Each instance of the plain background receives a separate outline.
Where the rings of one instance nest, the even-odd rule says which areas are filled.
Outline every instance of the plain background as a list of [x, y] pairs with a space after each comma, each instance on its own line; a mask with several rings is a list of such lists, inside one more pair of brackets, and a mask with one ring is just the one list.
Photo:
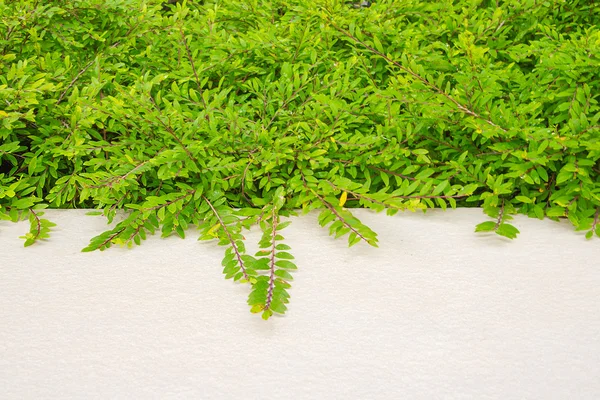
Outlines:
[[[28, 229], [27, 223], [0, 222], [0, 397], [5, 399], [342, 399], [599, 399], [600, 391], [600, 238], [588, 241], [567, 222], [540, 221], [517, 215], [514, 224], [522, 232], [514, 242], [494, 235], [474, 233], [475, 224], [489, 219], [478, 209], [398, 213], [392, 217], [362, 209], [354, 213], [379, 234], [379, 249], [361, 243], [348, 249], [346, 239], [334, 239], [316, 223], [317, 213], [292, 219], [294, 223], [282, 232], [299, 268], [294, 277], [288, 314], [265, 321], [250, 313], [246, 301], [249, 287], [224, 279], [220, 264], [224, 249], [213, 242], [198, 242], [192, 230], [186, 239], [153, 237], [133, 249], [112, 248], [105, 252], [80, 253], [92, 237], [107, 229], [105, 218], [85, 216], [85, 210], [49, 210], [45, 216], [57, 223], [49, 240], [24, 249], [20, 238]], [[247, 234], [249, 253], [255, 251], [260, 232], [255, 229]]]

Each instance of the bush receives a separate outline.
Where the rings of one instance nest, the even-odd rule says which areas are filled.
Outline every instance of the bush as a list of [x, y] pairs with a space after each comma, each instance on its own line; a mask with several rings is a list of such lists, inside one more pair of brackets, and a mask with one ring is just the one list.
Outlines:
[[[166, 6], [160, 1], [112, 0], [46, 1], [20, 0], [1, 4], [0, 109], [0, 218], [17, 221], [28, 217], [31, 223], [25, 246], [48, 237], [52, 223], [42, 218], [44, 208], [96, 208], [112, 223], [118, 209], [130, 210], [124, 219], [91, 241], [84, 251], [103, 250], [114, 244], [132, 246], [155, 232], [184, 237], [189, 224], [198, 227], [201, 239], [216, 239], [227, 248], [223, 262], [225, 277], [251, 284], [250, 306], [265, 317], [286, 311], [293, 258], [280, 232], [288, 223], [279, 218], [320, 208], [319, 223], [337, 237], [347, 235], [350, 246], [362, 241], [375, 246], [378, 236], [350, 213], [352, 208], [363, 207], [388, 213], [437, 207], [480, 207], [493, 219], [475, 227], [514, 239], [519, 231], [508, 223], [515, 212], [538, 218], [566, 218], [589, 238], [600, 233], [600, 106], [600, 6], [593, 1], [565, 1], [381, 0], [367, 8], [332, 0], [219, 1], [187, 2]], [[256, 256], [246, 254], [242, 230], [258, 223], [264, 234]]]

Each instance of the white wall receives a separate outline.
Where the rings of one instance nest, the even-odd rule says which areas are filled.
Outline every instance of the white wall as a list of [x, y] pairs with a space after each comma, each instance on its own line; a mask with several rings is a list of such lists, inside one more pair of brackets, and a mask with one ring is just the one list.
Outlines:
[[[360, 244], [348, 250], [345, 240], [334, 240], [316, 223], [316, 213], [296, 219], [284, 232], [298, 265], [288, 315], [266, 321], [249, 313], [246, 303], [248, 287], [224, 280], [220, 265], [223, 249], [214, 243], [198, 242], [191, 231], [188, 240], [152, 238], [133, 250], [114, 248], [104, 252], [80, 253], [90, 238], [106, 229], [104, 218], [84, 216], [84, 211], [49, 210], [46, 216], [58, 223], [49, 241], [24, 249], [20, 237], [27, 229], [27, 223], [0, 222], [0, 399], [172, 399], [268, 399], [600, 399], [600, 238], [588, 242], [568, 224], [517, 217], [514, 223], [522, 232], [516, 241], [473, 233], [475, 224], [488, 219], [478, 208], [420, 213], [402, 213], [392, 217], [363, 210], [356, 214], [379, 234], [380, 249]], [[252, 250], [261, 233], [255, 230], [246, 236]]]

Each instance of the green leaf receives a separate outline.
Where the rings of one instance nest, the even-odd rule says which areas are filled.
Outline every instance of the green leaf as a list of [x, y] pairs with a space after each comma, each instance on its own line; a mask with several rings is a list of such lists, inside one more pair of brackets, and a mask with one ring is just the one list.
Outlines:
[[269, 309], [273, 311], [278, 313], [283, 314], [286, 312], [287, 308], [283, 302], [276, 300], [278, 299], [273, 299], [273, 300], [270, 305]]
[[176, 233], [183, 239], [185, 239], [185, 232], [182, 226], [180, 225], [179, 225], [175, 227], [175, 229]]
[[267, 320], [273, 315], [273, 311], [270, 309], [266, 309], [268, 310], [264, 310], [261, 317], [262, 317], [263, 320]]
[[264, 307], [262, 304], [255, 304], [255, 305], [251, 307], [250, 312], [253, 313], [258, 313], [262, 311], [263, 311]]
[[542, 219], [544, 219], [545, 215], [544, 209], [539, 205], [535, 205], [533, 209], [534, 212], [537, 218], [541, 220]]
[[19, 200], [14, 200], [11, 205], [13, 207], [17, 209], [26, 209], [30, 208], [35, 204], [36, 198], [30, 197], [26, 197], [28, 198], [17, 199]]
[[515, 199], [521, 202], [526, 203], [532, 203], [533, 201], [533, 200], [525, 196], [516, 196]]
[[349, 247], [351, 247], [358, 243], [362, 240], [355, 232], [351, 232], [348, 239]]
[[458, 195], [470, 195], [480, 186], [476, 184], [468, 184], [462, 188], [458, 193]]
[[282, 230], [291, 224], [291, 221], [286, 221], [278, 224], [277, 227], [278, 230]]
[[275, 265], [279, 267], [280, 268], [291, 270], [296, 270], [297, 268], [295, 264], [289, 261], [285, 260], [279, 260], [275, 262]]
[[449, 186], [449, 182], [448, 181], [444, 181], [442, 182], [436, 186], [437, 187], [433, 190], [432, 195], [439, 195], [439, 194], [444, 192], [445, 189]]
[[559, 185], [562, 183], [570, 180], [573, 179], [573, 173], [563, 169], [558, 175], [556, 179], [556, 183]]
[[512, 239], [516, 238], [518, 233], [520, 233], [518, 229], [512, 225], [504, 223], [501, 223], [496, 231], [497, 234]]
[[293, 279], [292, 275], [288, 272], [284, 270], [276, 270], [275, 273], [275, 275], [288, 280], [293, 280]]
[[291, 254], [287, 252], [281, 252], [281, 251], [275, 253], [275, 257], [281, 259], [286, 259], [291, 260], [289, 259], [294, 259], [294, 256]]
[[432, 168], [427, 168], [415, 176], [416, 179], [423, 179], [428, 177], [435, 173], [435, 170], [431, 169]]
[[373, 42], [375, 49], [381, 53], [385, 53], [385, 52], [382, 45], [380, 41], [375, 34], [373, 37]]
[[[386, 187], [389, 186], [390, 182], [389, 183], [389, 178], [387, 174], [381, 171], [380, 176], [383, 182]], [[346, 193], [345, 191], [344, 193]]]
[[546, 215], [549, 217], [560, 217], [565, 216], [565, 211], [564, 207], [553, 207], [546, 209]]
[[475, 229], [475, 232], [483, 232], [494, 231], [496, 226], [496, 222], [492, 221], [487, 221], [477, 225]]
[[544, 182], [548, 182], [549, 177], [545, 169], [541, 167], [537, 166], [539, 167], [536, 167], [536, 170], [538, 174], [543, 180]]

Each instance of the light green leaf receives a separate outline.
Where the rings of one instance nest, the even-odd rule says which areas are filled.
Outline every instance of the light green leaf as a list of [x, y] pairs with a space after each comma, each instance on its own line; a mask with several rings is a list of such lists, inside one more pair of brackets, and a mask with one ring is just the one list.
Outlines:
[[487, 221], [477, 225], [475, 229], [475, 232], [483, 232], [494, 231], [496, 226], [496, 222], [492, 221]]
[[504, 223], [501, 223], [496, 231], [497, 234], [512, 239], [516, 238], [518, 233], [520, 233], [518, 229], [512, 225]]
[[275, 265], [279, 267], [280, 268], [291, 270], [296, 270], [297, 268], [295, 264], [289, 261], [285, 260], [279, 260], [275, 262]]

